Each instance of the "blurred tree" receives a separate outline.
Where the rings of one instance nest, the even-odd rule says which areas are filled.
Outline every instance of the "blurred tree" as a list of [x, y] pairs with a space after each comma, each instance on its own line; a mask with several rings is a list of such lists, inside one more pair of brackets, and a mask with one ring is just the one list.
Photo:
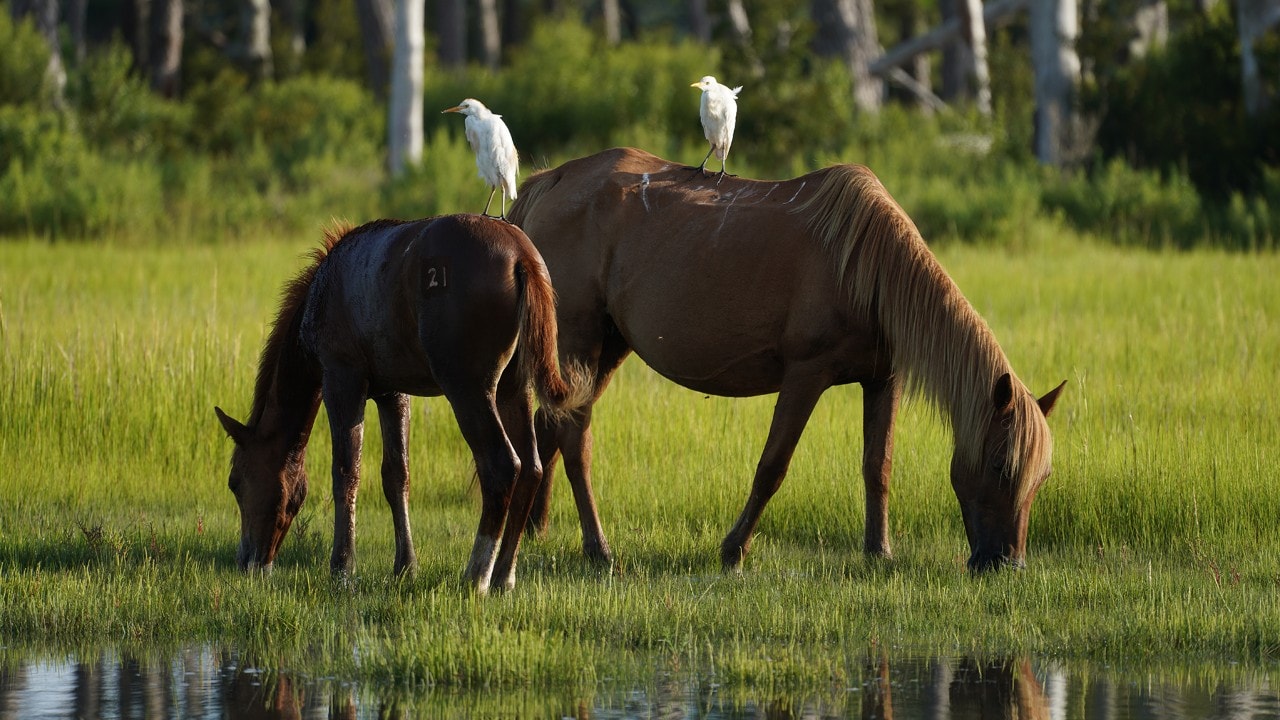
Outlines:
[[496, 70], [501, 61], [502, 39], [497, 0], [478, 0], [480, 19], [480, 31], [482, 59], [486, 67]]
[[1237, 25], [1241, 50], [1241, 63], [1244, 103], [1247, 114], [1251, 117], [1257, 117], [1263, 114], [1271, 100], [1263, 81], [1254, 47], [1257, 40], [1273, 26], [1280, 23], [1280, 0], [1237, 0], [1236, 7]]
[[67, 77], [61, 54], [58, 33], [59, 4], [57, 0], [8, 0], [12, 19], [17, 23], [30, 18], [36, 29], [48, 44], [50, 54], [46, 71], [46, 76], [52, 89], [53, 103], [58, 107], [62, 107]]
[[962, 96], [972, 99], [979, 113], [988, 117], [991, 113], [991, 98], [990, 77], [988, 67], [986, 29], [981, 0], [950, 0], [954, 4], [961, 28], [960, 41], [956, 43], [958, 59], [961, 65], [959, 72], [964, 82]]
[[388, 90], [388, 76], [391, 61], [392, 39], [391, 35], [392, 9], [390, 0], [356, 0], [357, 13], [361, 29], [362, 43], [366, 65], [367, 82], [374, 95], [381, 100], [386, 99]]
[[148, 43], [150, 52], [148, 67], [151, 86], [158, 94], [171, 99], [179, 96], [184, 38], [184, 0], [153, 0], [149, 27], [152, 40]]
[[388, 123], [388, 165], [392, 176], [400, 176], [409, 164], [421, 162], [423, 149], [423, 95], [425, 51], [424, 28], [425, 0], [396, 0], [395, 39], [391, 78], [391, 93]]
[[811, 15], [817, 31], [813, 39], [813, 51], [821, 57], [838, 56], [844, 61], [853, 79], [853, 95], [856, 106], [863, 112], [877, 112], [882, 104], [885, 83], [871, 73], [870, 64], [881, 52], [872, 0], [810, 0]]
[[467, 56], [466, 40], [467, 30], [465, 0], [435, 0], [435, 14], [438, 44], [437, 54], [440, 63], [446, 67], [460, 67], [465, 64]]
[[1077, 149], [1079, 123], [1075, 105], [1075, 96], [1080, 78], [1080, 62], [1075, 49], [1079, 26], [1076, 0], [1034, 0], [1030, 5], [1030, 33], [1032, 62], [1035, 78], [1036, 109], [1035, 114], [1035, 154], [1042, 164], [1064, 166]]
[[233, 42], [228, 46], [229, 54], [233, 61], [255, 82], [270, 79], [274, 74], [273, 55], [270, 42], [270, 17], [271, 9], [269, 0], [238, 0], [238, 20]]

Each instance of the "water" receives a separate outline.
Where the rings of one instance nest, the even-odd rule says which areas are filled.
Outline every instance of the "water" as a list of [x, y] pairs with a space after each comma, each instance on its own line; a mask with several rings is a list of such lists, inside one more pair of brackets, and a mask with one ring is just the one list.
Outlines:
[[868, 657], [859, 684], [796, 697], [778, 691], [722, 688], [708, 676], [658, 669], [642, 682], [613, 684], [586, 694], [536, 690], [459, 692], [430, 689], [403, 691], [260, 669], [242, 663], [236, 653], [199, 646], [162, 659], [141, 660], [109, 651], [92, 657], [67, 657], [0, 666], [0, 720], [55, 718], [345, 718], [486, 717], [626, 719], [843, 718], [927, 718], [933, 720], [982, 718], [1223, 719], [1280, 718], [1280, 700], [1269, 670], [1238, 671], [1216, 667], [1133, 670], [1076, 666], [1051, 660], [945, 657], [897, 659]]

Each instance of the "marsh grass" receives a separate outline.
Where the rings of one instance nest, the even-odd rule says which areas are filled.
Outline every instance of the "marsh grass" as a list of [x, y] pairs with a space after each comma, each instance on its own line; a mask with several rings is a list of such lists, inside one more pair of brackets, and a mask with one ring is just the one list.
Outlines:
[[1102, 661], [1196, 657], [1271, 665], [1280, 657], [1280, 418], [1273, 390], [1280, 379], [1280, 295], [1273, 290], [1280, 257], [1206, 252], [1152, 254], [1044, 239], [1036, 250], [948, 247], [939, 256], [998, 336], [1024, 382], [1041, 393], [1066, 377], [1069, 390], [1051, 420], [1056, 440], [1055, 473], [1035, 503], [1026, 572], [969, 577], [962, 524], [947, 478], [950, 435], [922, 402], [907, 402], [897, 432], [891, 523], [896, 559], [877, 563], [861, 557], [860, 388], [834, 388], [820, 402], [740, 577], [719, 572], [717, 547], [742, 506], [769, 420], [772, 397], [728, 401], [677, 388], [631, 360], [596, 410], [595, 478], [602, 518], [618, 559], [606, 575], [584, 562], [567, 484], [558, 476], [550, 533], [524, 546], [516, 592], [475, 599], [458, 578], [479, 515], [470, 459], [443, 400], [414, 400], [412, 522], [421, 568], [411, 580], [393, 580], [391, 522], [377, 480], [378, 424], [367, 423], [354, 581], [336, 586], [326, 572], [332, 521], [327, 427], [322, 413], [308, 454], [311, 494], [270, 576], [243, 576], [233, 569], [238, 515], [225, 481], [231, 446], [211, 414], [214, 403], [240, 418], [248, 411], [256, 358], [280, 288], [314, 240], [303, 238], [183, 248], [5, 243], [0, 249], [0, 644], [12, 648], [161, 647], [224, 642], [275, 665], [407, 687], [592, 687], [649, 672], [655, 657], [707, 669], [726, 685], [825, 687], [859, 677], [869, 647], [950, 653], [1028, 653]]

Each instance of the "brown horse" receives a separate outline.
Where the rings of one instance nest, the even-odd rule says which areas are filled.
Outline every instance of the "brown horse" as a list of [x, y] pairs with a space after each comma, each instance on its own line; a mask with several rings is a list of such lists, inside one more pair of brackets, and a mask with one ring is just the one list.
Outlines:
[[[821, 394], [830, 386], [858, 382], [864, 389], [865, 550], [869, 555], [890, 556], [887, 514], [893, 427], [902, 387], [921, 391], [949, 422], [956, 438], [950, 478], [961, 507], [974, 569], [1024, 562], [1028, 513], [1036, 492], [1050, 472], [1052, 442], [1046, 419], [1063, 386], [1037, 400], [1016, 377], [993, 335], [930, 252], [911, 221], [868, 168], [852, 165], [836, 166], [785, 182], [726, 178], [718, 186], [690, 178], [686, 168], [635, 149], [614, 149], [537, 174], [526, 182], [510, 215], [538, 245], [557, 287], [561, 356], [593, 370], [596, 400], [631, 350], [667, 379], [703, 393], [736, 397], [778, 392], [773, 419], [744, 511], [721, 545], [725, 568], [738, 568], [765, 505], [780, 486], [803, 428]], [[591, 407], [561, 418], [538, 416], [542, 464], [551, 468], [558, 450], [572, 485], [589, 557], [609, 561], [610, 551], [599, 524], [590, 485]], [[545, 495], [531, 520], [545, 522]]]
[[336, 576], [352, 571], [356, 496], [359, 480], [365, 402], [371, 398], [377, 404], [383, 437], [382, 484], [393, 514], [396, 542], [395, 573], [409, 572], [415, 563], [407, 509], [409, 486], [407, 459], [409, 395], [446, 396], [477, 464], [483, 511], [465, 576], [479, 592], [487, 591], [497, 551], [506, 574], [496, 580], [510, 587], [521, 532], [503, 533], [514, 492], [523, 511], [513, 527], [523, 528], [530, 499], [542, 480], [533, 431], [532, 384], [545, 406], [572, 407], [586, 399], [560, 372], [557, 363], [554, 298], [544, 263], [524, 233], [513, 225], [469, 214], [410, 222], [381, 220], [344, 232], [330, 232], [311, 264], [284, 288], [278, 315], [261, 355], [251, 414], [244, 425], [214, 408], [226, 432], [235, 442], [229, 484], [241, 512], [241, 540], [236, 560], [241, 568], [270, 567], [307, 491], [304, 452], [322, 397], [326, 407], [333, 439], [332, 473], [335, 522], [331, 569]]

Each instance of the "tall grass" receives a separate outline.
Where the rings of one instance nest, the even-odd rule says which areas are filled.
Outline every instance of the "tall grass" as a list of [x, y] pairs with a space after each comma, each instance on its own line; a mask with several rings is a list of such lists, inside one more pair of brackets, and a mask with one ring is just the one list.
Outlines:
[[680, 389], [629, 360], [596, 410], [595, 480], [602, 518], [618, 558], [613, 573], [603, 576], [580, 558], [580, 537], [566, 484], [558, 477], [549, 536], [526, 544], [514, 593], [474, 599], [458, 578], [479, 515], [470, 459], [445, 402], [414, 400], [412, 519], [421, 568], [414, 579], [392, 581], [392, 527], [377, 479], [378, 423], [366, 424], [366, 478], [360, 498], [356, 581], [332, 585], [326, 571], [332, 513], [327, 425], [322, 412], [307, 459], [312, 492], [271, 576], [241, 576], [232, 561], [239, 517], [225, 483], [230, 447], [211, 414], [214, 403], [240, 418], [247, 412], [258, 352], [281, 284], [316, 240], [310, 237], [190, 247], [4, 243], [0, 253], [0, 645], [60, 647], [225, 642], [284, 664], [393, 682], [465, 686], [590, 685], [634, 671], [655, 653], [707, 665], [728, 682], [819, 683], [861, 672], [862, 650], [873, 644], [926, 651], [1029, 652], [1100, 659], [1202, 656], [1268, 664], [1280, 657], [1279, 413], [1272, 390], [1280, 379], [1280, 297], [1272, 289], [1280, 257], [1206, 252], [1151, 254], [1034, 236], [1010, 249], [949, 245], [940, 258], [994, 330], [1023, 380], [1036, 392], [1070, 380], [1053, 418], [1056, 471], [1034, 505], [1027, 571], [970, 578], [961, 518], [947, 480], [951, 437], [923, 403], [907, 402], [897, 429], [891, 524], [896, 559], [873, 563], [862, 558], [861, 393], [857, 386], [834, 388], [820, 402], [781, 491], [767, 510], [741, 577], [719, 572], [717, 545], [740, 509], [768, 426], [773, 398], [727, 400]]

